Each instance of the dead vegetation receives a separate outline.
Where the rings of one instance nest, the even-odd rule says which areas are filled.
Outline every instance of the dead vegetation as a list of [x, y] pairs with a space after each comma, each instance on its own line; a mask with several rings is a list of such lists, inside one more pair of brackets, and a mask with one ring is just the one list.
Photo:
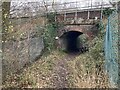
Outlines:
[[[7, 81], [4, 82], [4, 87], [24, 87], [29, 88], [27, 87], [36, 88], [48, 88], [63, 87], [76, 88], [74, 87], [81, 88], [105, 88], [109, 87], [108, 84], [107, 76], [103, 70], [103, 66], [101, 64], [101, 71], [96, 68], [96, 63], [95, 63], [93, 58], [88, 54], [76, 55], [72, 57], [70, 57], [66, 54], [64, 52], [64, 54], [58, 51], [55, 51], [50, 54], [50, 55], [43, 57], [37, 61], [32, 65], [26, 68], [19, 74], [12, 74], [12, 75], [7, 77]], [[64, 86], [59, 86], [62, 85]]]
[[78, 55], [75, 54], [71, 55], [67, 54], [62, 51], [54, 50], [56, 51], [51, 51], [50, 54], [45, 55], [45, 52], [43, 55], [40, 59], [31, 65], [25, 68], [21, 71], [18, 71], [17, 73], [9, 75], [5, 78], [7, 78], [5, 82], [3, 82], [3, 87], [7, 88], [10, 87], [20, 87], [25, 88], [23, 87], [30, 88], [28, 87], [35, 88], [56, 88], [54, 87], [60, 88], [64, 87], [73, 88], [106, 88], [110, 87], [109, 84], [107, 75], [104, 70], [104, 58], [102, 48], [103, 38], [102, 40], [102, 35], [99, 35], [99, 36], [92, 40], [93, 41], [88, 41], [87, 45], [88, 44], [89, 44], [90, 48], [89, 52], [86, 52], [82, 54]]

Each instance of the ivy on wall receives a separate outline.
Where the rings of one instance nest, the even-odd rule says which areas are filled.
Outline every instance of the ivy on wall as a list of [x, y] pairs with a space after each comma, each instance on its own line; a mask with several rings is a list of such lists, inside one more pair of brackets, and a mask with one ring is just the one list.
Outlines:
[[55, 37], [57, 36], [57, 32], [58, 28], [62, 26], [63, 25], [57, 22], [59, 21], [56, 21], [56, 13], [49, 13], [46, 15], [47, 21], [47, 25], [46, 23], [45, 29], [43, 35], [45, 47], [45, 50], [50, 51], [54, 49], [55, 49]]

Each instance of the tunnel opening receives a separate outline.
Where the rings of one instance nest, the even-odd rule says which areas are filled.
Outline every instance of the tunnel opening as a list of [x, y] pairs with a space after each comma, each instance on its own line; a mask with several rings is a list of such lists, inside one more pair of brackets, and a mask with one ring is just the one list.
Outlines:
[[82, 42], [81, 44], [78, 37], [82, 34], [84, 34], [82, 32], [74, 31], [70, 31], [65, 33], [61, 36], [61, 38], [63, 41], [63, 42], [65, 49], [64, 48], [65, 52], [70, 53], [76, 53], [80, 52], [80, 47], [82, 46]]

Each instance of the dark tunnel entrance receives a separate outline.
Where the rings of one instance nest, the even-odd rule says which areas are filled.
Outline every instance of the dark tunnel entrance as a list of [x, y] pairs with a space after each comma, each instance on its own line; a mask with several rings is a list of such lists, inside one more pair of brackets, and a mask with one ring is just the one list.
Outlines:
[[69, 53], [79, 52], [79, 51], [81, 44], [79, 41], [79, 38], [78, 37], [82, 34], [84, 34], [82, 32], [74, 31], [70, 31], [65, 33], [61, 36], [62, 41], [63, 39], [64, 48], [65, 46], [65, 51]]

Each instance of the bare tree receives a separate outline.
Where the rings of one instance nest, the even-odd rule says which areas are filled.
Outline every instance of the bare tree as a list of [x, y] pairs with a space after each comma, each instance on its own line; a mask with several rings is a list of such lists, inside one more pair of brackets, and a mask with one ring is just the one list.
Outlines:
[[43, 4], [45, 8], [45, 11], [48, 12], [48, 6], [45, 0], [43, 0]]

